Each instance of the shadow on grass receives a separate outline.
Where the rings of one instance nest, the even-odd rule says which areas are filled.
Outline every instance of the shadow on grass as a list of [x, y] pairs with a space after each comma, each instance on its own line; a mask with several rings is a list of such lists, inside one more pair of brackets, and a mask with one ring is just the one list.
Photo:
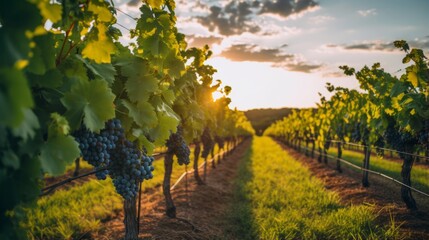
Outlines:
[[233, 189], [234, 191], [233, 199], [226, 217], [228, 224], [225, 233], [225, 239], [238, 239], [242, 240], [251, 239], [258, 239], [257, 233], [254, 224], [254, 217], [252, 213], [252, 209], [250, 196], [250, 192], [247, 186], [253, 177], [252, 166], [252, 153], [253, 155], [252, 142], [243, 158], [240, 159], [237, 176], [235, 180]]

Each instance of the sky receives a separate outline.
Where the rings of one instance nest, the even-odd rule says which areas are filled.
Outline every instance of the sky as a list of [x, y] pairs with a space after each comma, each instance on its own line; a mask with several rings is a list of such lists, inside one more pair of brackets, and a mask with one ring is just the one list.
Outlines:
[[[346, 65], [359, 69], [366, 65], [370, 66], [378, 61], [388, 73], [403, 74], [405, 66], [401, 63], [404, 53], [393, 47], [393, 40], [406, 40], [411, 47], [424, 49], [425, 54], [429, 57], [429, 0], [279, 0], [275, 1], [261, 0], [240, 1], [228, 0], [176, 0], [177, 28], [186, 35], [190, 47], [202, 47], [207, 43], [215, 54], [206, 62], [219, 70], [214, 77], [233, 88], [231, 94], [232, 102], [230, 106], [243, 110], [263, 108], [297, 107], [301, 108], [315, 107], [320, 98], [319, 93], [330, 96], [325, 87], [327, 82], [343, 87], [358, 88], [358, 82], [352, 77], [345, 77], [337, 66]], [[135, 22], [122, 12], [135, 16], [139, 15], [140, 0], [116, 0], [116, 6], [122, 11], [118, 12], [118, 23], [130, 29], [135, 28]], [[122, 41], [128, 41], [129, 32], [124, 31]]]

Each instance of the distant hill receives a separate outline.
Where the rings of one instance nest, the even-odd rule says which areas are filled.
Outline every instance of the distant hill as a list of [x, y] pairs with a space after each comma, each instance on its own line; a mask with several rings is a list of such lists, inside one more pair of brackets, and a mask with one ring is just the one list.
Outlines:
[[261, 135], [266, 128], [276, 121], [281, 119], [286, 116], [290, 114], [294, 108], [282, 108], [278, 109], [268, 108], [266, 109], [253, 109], [245, 111], [244, 112], [247, 117], [251, 123], [257, 134], [257, 135]]

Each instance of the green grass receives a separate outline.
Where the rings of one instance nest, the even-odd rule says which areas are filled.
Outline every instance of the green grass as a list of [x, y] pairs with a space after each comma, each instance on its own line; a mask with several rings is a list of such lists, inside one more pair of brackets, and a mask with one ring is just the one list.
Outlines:
[[33, 208], [26, 208], [22, 209], [23, 220], [22, 218], [20, 224], [27, 231], [27, 235], [29, 239], [69, 239], [74, 238], [91, 231], [98, 231], [102, 226], [100, 220], [116, 216], [118, 211], [122, 209], [122, 199], [115, 191], [110, 179], [103, 182], [96, 180], [92, 180], [78, 187], [74, 187], [68, 190], [60, 190], [49, 196], [40, 198], [37, 202], [37, 207]]
[[[370, 169], [387, 175], [401, 182], [401, 169], [402, 163], [395, 161], [378, 157], [372, 155], [370, 158]], [[413, 166], [411, 173], [411, 177], [412, 185], [417, 188], [425, 192], [429, 192], [429, 169], [419, 166]], [[349, 150], [343, 150], [342, 158], [358, 166], [362, 166], [364, 157], [363, 153], [358, 152]], [[328, 150], [328, 154], [335, 156], [337, 155], [337, 149], [332, 147]]]
[[393, 223], [389, 226], [380, 226], [375, 223], [376, 215], [373, 208], [368, 205], [346, 206], [341, 205], [338, 195], [325, 189], [321, 181], [311, 175], [310, 171], [300, 163], [295, 160], [284, 151], [271, 139], [267, 137], [255, 137], [246, 155], [241, 161], [237, 179], [235, 183], [235, 194], [228, 219], [230, 227], [225, 234], [229, 237], [240, 239], [393, 239], [398, 237], [398, 231]]
[[[60, 190], [50, 195], [40, 198], [37, 202], [36, 206], [24, 208], [21, 215], [24, 217], [18, 220], [21, 226], [25, 229], [30, 239], [70, 239], [73, 237], [77, 237], [88, 232], [94, 232], [98, 231], [103, 227], [100, 221], [117, 216], [117, 212], [122, 209], [122, 197], [117, 194], [110, 179], [103, 181], [93, 179], [81, 185], [70, 188], [66, 190]], [[162, 158], [153, 162], [155, 170], [153, 179], [144, 181], [142, 186], [144, 191], [148, 189], [155, 188], [162, 186], [164, 175], [164, 162]], [[173, 170], [171, 180], [171, 185], [175, 182], [185, 170], [185, 166], [180, 166], [174, 158]], [[191, 149], [191, 162], [187, 168], [191, 171], [193, 164], [193, 149]], [[92, 167], [86, 162], [81, 160], [81, 166]], [[199, 158], [199, 165], [203, 162], [203, 158]], [[69, 168], [74, 170], [74, 164]], [[214, 152], [217, 153], [217, 147]]]

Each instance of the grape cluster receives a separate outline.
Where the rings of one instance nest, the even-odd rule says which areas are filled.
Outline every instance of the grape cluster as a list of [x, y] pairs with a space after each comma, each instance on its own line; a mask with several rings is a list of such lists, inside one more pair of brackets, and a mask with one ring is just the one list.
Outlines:
[[166, 143], [167, 148], [168, 147], [169, 151], [172, 151], [176, 156], [178, 160], [179, 165], [184, 165], [182, 164], [188, 165], [190, 162], [190, 150], [184, 138], [183, 139], [182, 130], [179, 126], [178, 129], [176, 133], [172, 133]]
[[[92, 132], [85, 128], [80, 129], [74, 133], [74, 136], [79, 145], [83, 158], [96, 168], [94, 169], [96, 170], [108, 167], [110, 163], [110, 151], [116, 148], [116, 143], [119, 139], [124, 137], [124, 133], [121, 125], [119, 120], [115, 119], [107, 122], [104, 129], [97, 133]], [[109, 173], [107, 169], [102, 171], [96, 172], [96, 177], [103, 180], [106, 179], [107, 174]]]
[[98, 179], [105, 179], [109, 173], [112, 178], [114, 185], [118, 193], [126, 199], [134, 198], [137, 195], [139, 183], [145, 179], [147, 180], [153, 178], [152, 172], [154, 169], [152, 165], [153, 157], [149, 157], [140, 150], [136, 144], [126, 139], [120, 120], [114, 119], [106, 122], [105, 128], [98, 133], [95, 133], [83, 128], [77, 131], [73, 134], [79, 145], [83, 158], [97, 169], [106, 169], [95, 173]]
[[384, 138], [386, 139], [386, 142], [396, 150], [401, 151], [406, 151], [408, 147], [413, 146], [418, 143], [418, 139], [414, 137], [411, 133], [399, 131], [393, 124], [389, 124], [384, 134]]
[[142, 153], [135, 144], [126, 139], [122, 139], [112, 153], [112, 160], [110, 168], [110, 174], [113, 179], [113, 183], [118, 193], [126, 199], [134, 198], [138, 192], [138, 187], [140, 182], [153, 178], [152, 172], [154, 169], [152, 163], [154, 159]]
[[201, 138], [203, 145], [202, 157], [205, 158], [208, 156], [214, 144], [212, 137], [208, 128], [205, 128], [201, 137]]

